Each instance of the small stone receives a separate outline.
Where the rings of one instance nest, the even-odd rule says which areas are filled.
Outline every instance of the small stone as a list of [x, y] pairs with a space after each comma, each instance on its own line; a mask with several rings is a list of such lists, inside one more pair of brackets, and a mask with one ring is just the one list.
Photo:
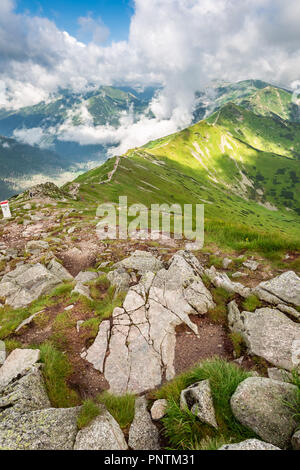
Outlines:
[[33, 314], [22, 322], [16, 329], [15, 331], [16, 333], [20, 331], [24, 326], [28, 325], [33, 321], [36, 316], [45, 311], [43, 310], [40, 311]]
[[159, 399], [161, 400], [156, 400], [153, 404], [151, 408], [151, 416], [154, 421], [162, 419], [165, 416], [168, 403], [166, 399]]
[[293, 436], [291, 442], [292, 442], [292, 446], [294, 450], [300, 450], [300, 430], [296, 432]]
[[65, 311], [69, 311], [73, 309], [74, 307], [74, 305], [70, 305], [64, 308]]
[[78, 333], [80, 332], [80, 328], [81, 326], [84, 322], [84, 320], [81, 320], [77, 321], [76, 325], [76, 329]]
[[214, 427], [214, 428], [218, 428], [218, 425], [216, 421], [215, 412], [211, 392], [209, 380], [204, 380], [194, 384], [189, 387], [181, 392], [180, 402], [180, 406], [183, 411], [187, 408], [203, 422], [208, 424]]
[[259, 264], [256, 262], [252, 260], [248, 260], [243, 263], [243, 266], [253, 271], [256, 271], [258, 268]]
[[227, 269], [232, 262], [232, 260], [228, 258], [224, 258], [222, 264], [224, 269]]

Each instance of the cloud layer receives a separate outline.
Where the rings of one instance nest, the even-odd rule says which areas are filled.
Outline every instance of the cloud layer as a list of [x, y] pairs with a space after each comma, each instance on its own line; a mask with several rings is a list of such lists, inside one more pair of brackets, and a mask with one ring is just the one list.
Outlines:
[[[91, 84], [116, 84], [147, 85], [160, 83], [163, 87], [161, 94], [150, 105], [156, 119], [143, 118], [137, 123], [132, 123], [130, 114], [123, 117], [122, 127], [117, 131], [107, 126], [92, 127], [89, 123], [76, 129], [78, 142], [87, 143], [106, 141], [121, 142], [122, 151], [129, 143], [138, 145], [148, 139], [173, 131], [190, 123], [194, 99], [194, 93], [213, 79], [235, 81], [250, 78], [258, 78], [288, 86], [300, 79], [300, 0], [175, 0], [135, 0], [135, 13], [131, 21], [128, 41], [114, 42], [107, 46], [101, 45], [109, 33], [100, 19], [94, 19], [90, 14], [79, 19], [82, 33], [90, 33], [91, 41], [86, 44], [58, 29], [54, 23], [45, 18], [16, 14], [14, 0], [0, 0], [0, 106], [16, 108], [45, 100], [60, 87], [67, 87], [77, 91], [83, 90]], [[72, 138], [72, 128], [64, 129], [64, 138]]]

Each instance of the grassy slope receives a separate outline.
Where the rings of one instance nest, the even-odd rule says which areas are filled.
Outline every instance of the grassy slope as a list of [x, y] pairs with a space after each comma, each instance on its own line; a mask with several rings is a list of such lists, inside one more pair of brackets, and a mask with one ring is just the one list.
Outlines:
[[[300, 178], [298, 161], [271, 153], [259, 151], [234, 137], [223, 127], [203, 121], [178, 133], [150, 143], [142, 148], [130, 151], [121, 158], [119, 166], [110, 183], [99, 184], [113, 168], [116, 159], [109, 160], [102, 166], [79, 177], [76, 181], [81, 183], [80, 196], [91, 208], [104, 201], [117, 202], [119, 195], [127, 195], [130, 203], [139, 202], [148, 206], [153, 203], [205, 203], [206, 221], [206, 241], [212, 241], [238, 249], [246, 248], [268, 252], [284, 249], [295, 249], [299, 246], [300, 220], [296, 212], [300, 207], [300, 197], [291, 178]], [[270, 210], [262, 205], [268, 203], [279, 210]], [[294, 210], [288, 212], [287, 207]]]
[[208, 122], [216, 124], [223, 127], [228, 130], [237, 138], [260, 150], [275, 153], [292, 158], [300, 159], [300, 124], [283, 120], [276, 116], [261, 116], [254, 113], [232, 103], [229, 103], [220, 110], [208, 118]]

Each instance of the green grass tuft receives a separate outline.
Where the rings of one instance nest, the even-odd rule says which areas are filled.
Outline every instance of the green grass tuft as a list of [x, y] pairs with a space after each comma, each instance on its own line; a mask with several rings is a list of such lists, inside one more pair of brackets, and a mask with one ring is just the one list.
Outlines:
[[100, 407], [91, 400], [90, 399], [85, 401], [84, 401], [77, 419], [77, 426], [79, 430], [82, 429], [90, 424], [96, 417], [100, 415], [101, 411]]
[[258, 308], [259, 308], [262, 306], [261, 301], [254, 295], [250, 295], [243, 303], [243, 307], [246, 311], [253, 312]]
[[44, 368], [42, 369], [48, 395], [53, 407], [61, 408], [73, 407], [79, 404], [79, 398], [76, 392], [72, 390], [68, 387], [67, 380], [72, 372], [72, 368], [66, 356], [55, 348], [50, 342], [46, 342], [39, 347], [41, 354], [41, 360], [44, 364]]
[[108, 392], [103, 392], [98, 398], [99, 403], [105, 405], [107, 409], [115, 419], [118, 423], [122, 429], [127, 428], [132, 422], [134, 418], [135, 404], [135, 396], [131, 394], [127, 394], [123, 396], [117, 396], [113, 395]]

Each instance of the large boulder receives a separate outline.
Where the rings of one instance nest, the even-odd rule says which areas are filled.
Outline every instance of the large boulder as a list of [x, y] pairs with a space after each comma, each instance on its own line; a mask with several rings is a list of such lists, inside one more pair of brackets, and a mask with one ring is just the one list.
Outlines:
[[79, 431], [76, 437], [74, 448], [74, 450], [127, 450], [128, 447], [121, 429], [119, 425], [109, 412], [103, 408], [101, 408], [101, 414], [93, 420], [91, 424], [85, 428]]
[[268, 443], [261, 441], [257, 439], [250, 439], [239, 443], [233, 444], [227, 444], [222, 446], [219, 450], [228, 450], [232, 451], [236, 450], [241, 451], [250, 451], [254, 450], [257, 451], [268, 450], [266, 451], [273, 450], [281, 450], [280, 448]]
[[27, 370], [39, 360], [40, 356], [40, 350], [24, 349], [15, 349], [8, 357], [3, 365], [0, 369], [0, 388], [7, 386], [10, 382], [19, 376], [25, 374]]
[[31, 411], [24, 413], [17, 412], [12, 408], [8, 408], [0, 414], [0, 450], [72, 450], [77, 433], [77, 419], [80, 408], [57, 409], [51, 408]]
[[140, 397], [136, 399], [135, 408], [135, 416], [133, 421], [130, 427], [129, 435], [129, 439], [128, 443], [131, 449], [136, 450], [160, 450], [159, 439], [159, 433], [157, 428], [152, 422], [150, 415], [147, 409], [147, 401], [145, 397]]
[[1, 297], [5, 298], [8, 305], [14, 308], [22, 308], [28, 305], [39, 297], [48, 293], [61, 283], [63, 279], [68, 279], [66, 270], [57, 263], [53, 261], [48, 266], [49, 269], [39, 263], [33, 265], [29, 264], [20, 265], [14, 270], [3, 276], [0, 286]]
[[228, 307], [228, 318], [230, 330], [241, 334], [251, 354], [262, 357], [275, 366], [289, 370], [292, 370], [300, 365], [300, 324], [293, 321], [277, 309], [265, 308], [258, 309], [254, 312], [240, 312], [234, 300]]
[[281, 448], [288, 448], [291, 438], [296, 428], [297, 424], [295, 420], [293, 411], [288, 407], [286, 403], [291, 403], [295, 400], [295, 396], [297, 389], [294, 385], [259, 377], [250, 377], [243, 381], [237, 388], [231, 399], [231, 406], [234, 416], [245, 426], [251, 429], [265, 441]]
[[25, 375], [17, 380], [13, 381], [8, 385], [0, 388], [0, 413], [7, 408], [13, 407], [14, 411], [22, 413], [35, 410], [49, 408], [51, 405], [47, 395], [42, 375], [40, 371], [36, 366], [32, 366]]
[[263, 282], [258, 285], [254, 290], [254, 292], [259, 298], [275, 305], [285, 303], [291, 304], [296, 306], [300, 306], [300, 278], [292, 271], [288, 271], [268, 281]]
[[215, 428], [218, 428], [215, 413], [213, 401], [211, 393], [210, 384], [209, 380], [203, 380], [192, 385], [186, 389], [181, 392], [180, 402], [180, 406], [182, 410], [189, 410], [203, 422], [212, 426]]

